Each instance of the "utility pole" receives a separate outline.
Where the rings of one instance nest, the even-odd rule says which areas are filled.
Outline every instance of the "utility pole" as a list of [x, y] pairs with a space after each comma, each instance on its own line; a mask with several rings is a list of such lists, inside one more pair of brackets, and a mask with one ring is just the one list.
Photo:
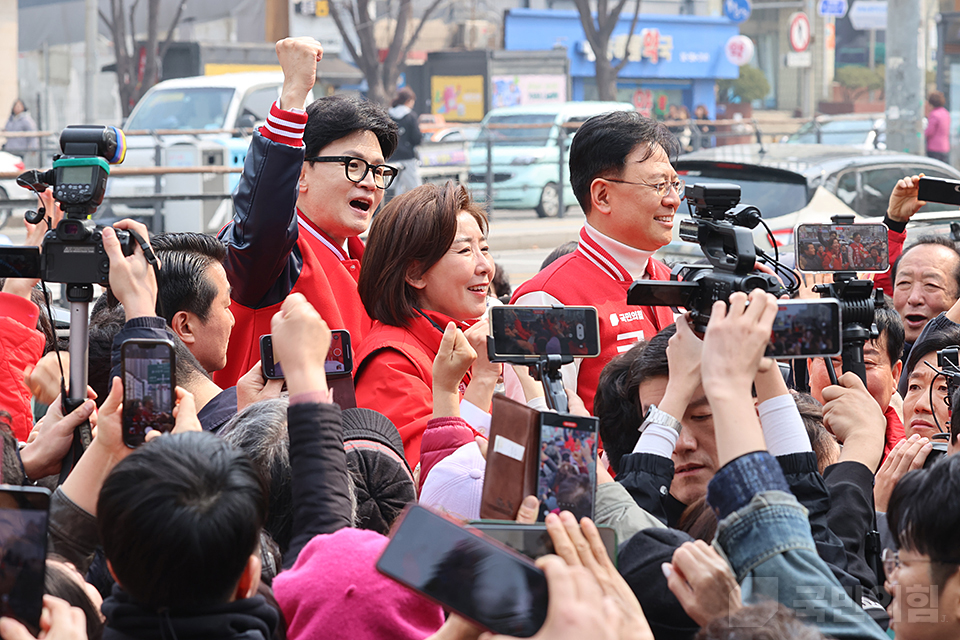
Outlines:
[[[97, 62], [98, 14], [98, 0], [85, 0], [85, 62], [84, 85], [84, 121], [89, 124], [94, 124], [96, 117], [95, 110]], [[49, 84], [49, 76], [46, 83]]]
[[887, 149], [922, 155], [924, 149], [922, 129], [924, 90], [925, 60], [921, 57], [924, 47], [924, 14], [922, 0], [888, 0], [886, 40], [886, 76], [885, 81]]

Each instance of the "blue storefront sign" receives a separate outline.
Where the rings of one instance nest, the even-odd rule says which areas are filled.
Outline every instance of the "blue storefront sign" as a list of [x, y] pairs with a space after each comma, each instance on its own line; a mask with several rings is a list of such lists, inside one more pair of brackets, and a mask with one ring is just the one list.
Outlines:
[[[727, 18], [679, 15], [641, 14], [632, 37], [628, 38], [632, 16], [624, 12], [610, 39], [609, 52], [616, 61], [625, 57], [629, 60], [618, 75], [618, 99], [633, 102], [642, 112], [651, 109], [658, 113], [665, 98], [669, 104], [683, 104], [692, 112], [695, 105], [704, 104], [713, 118], [715, 112], [715, 80], [739, 77], [739, 68], [728, 60], [724, 53], [725, 44], [732, 36], [739, 35], [739, 28]], [[597, 99], [595, 55], [584, 34], [577, 11], [513, 9], [505, 15], [504, 40], [506, 50], [542, 50], [564, 45], [570, 58], [571, 100]]]

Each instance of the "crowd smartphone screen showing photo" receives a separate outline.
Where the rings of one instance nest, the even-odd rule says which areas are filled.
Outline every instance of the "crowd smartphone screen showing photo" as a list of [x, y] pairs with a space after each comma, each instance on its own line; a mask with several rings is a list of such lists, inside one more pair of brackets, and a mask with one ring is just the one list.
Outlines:
[[173, 343], [163, 340], [128, 340], [121, 346], [124, 390], [123, 415], [123, 438], [128, 447], [136, 447], [144, 442], [147, 434], [154, 430], [168, 432], [173, 429], [175, 421], [173, 414], [175, 403], [175, 356]]

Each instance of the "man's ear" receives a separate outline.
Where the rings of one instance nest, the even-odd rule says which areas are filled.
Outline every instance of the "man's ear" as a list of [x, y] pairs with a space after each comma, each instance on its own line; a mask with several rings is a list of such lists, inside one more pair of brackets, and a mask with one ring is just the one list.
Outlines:
[[196, 323], [196, 318], [189, 312], [181, 310], [175, 313], [171, 321], [171, 328], [176, 335], [187, 345], [193, 345], [196, 341], [196, 336], [192, 330], [194, 321]]
[[413, 287], [420, 290], [424, 289], [426, 285], [419, 263], [414, 263], [409, 266], [405, 275], [405, 281]]
[[306, 177], [306, 173], [307, 163], [304, 163], [301, 170], [298, 182], [298, 193], [305, 193], [308, 188]]
[[256, 595], [260, 582], [262, 566], [262, 561], [258, 548], [249, 557], [234, 593], [234, 600], [240, 600], [249, 598]]
[[892, 370], [892, 374], [894, 390], [896, 391], [898, 386], [899, 380], [901, 376], [903, 364], [903, 360], [897, 360], [897, 362], [893, 365]]
[[591, 210], [608, 216], [612, 211], [612, 206], [610, 200], [610, 185], [604, 180], [599, 178], [595, 178], [590, 185], [590, 192]]

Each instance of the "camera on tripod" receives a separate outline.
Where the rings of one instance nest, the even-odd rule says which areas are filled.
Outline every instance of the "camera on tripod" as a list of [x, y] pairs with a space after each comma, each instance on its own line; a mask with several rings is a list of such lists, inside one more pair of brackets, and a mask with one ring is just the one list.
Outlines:
[[[50, 187], [65, 216], [55, 228], [48, 231], [44, 237], [42, 254], [36, 249], [19, 249], [18, 256], [25, 266], [16, 273], [3, 274], [12, 277], [34, 277], [50, 282], [107, 285], [109, 280], [109, 261], [103, 247], [101, 228], [89, 218], [103, 201], [110, 165], [122, 162], [127, 147], [123, 132], [115, 127], [94, 125], [73, 125], [65, 128], [60, 135], [61, 154], [55, 155], [52, 169], [46, 171], [30, 170], [16, 178], [19, 185], [39, 193]], [[124, 255], [132, 255], [136, 242], [126, 230], [115, 230]], [[27, 220], [32, 223], [41, 223], [44, 211], [27, 212]]]
[[685, 195], [691, 210], [691, 219], [681, 221], [679, 233], [682, 240], [699, 243], [710, 265], [679, 265], [672, 270], [670, 282], [636, 281], [630, 287], [626, 301], [631, 305], [683, 307], [689, 311], [694, 330], [701, 333], [705, 331], [714, 302], [728, 299], [732, 293], [739, 291], [748, 293], [756, 288], [780, 296], [785, 290], [776, 275], [756, 271], [757, 251], [751, 230], [761, 222], [761, 213], [755, 206], [739, 205], [741, 193], [740, 186], [733, 184], [697, 184], [687, 188]]

